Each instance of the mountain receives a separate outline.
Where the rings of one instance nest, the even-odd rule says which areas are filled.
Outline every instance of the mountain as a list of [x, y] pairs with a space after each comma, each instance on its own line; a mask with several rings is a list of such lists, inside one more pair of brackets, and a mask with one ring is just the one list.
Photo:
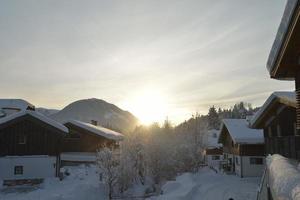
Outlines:
[[56, 109], [50, 109], [39, 107], [40, 108], [36, 108], [36, 112], [37, 111], [45, 115], [45, 116], [49, 116], [54, 114], [60, 111]]
[[128, 111], [125, 111], [116, 106], [105, 101], [100, 99], [93, 98], [91, 99], [85, 99], [76, 101], [70, 104], [64, 108], [60, 111], [49, 116], [57, 121], [64, 122], [71, 119], [78, 120], [89, 123], [93, 120], [97, 121], [99, 125], [116, 130], [118, 130], [125, 133], [134, 129], [138, 124], [138, 119]]

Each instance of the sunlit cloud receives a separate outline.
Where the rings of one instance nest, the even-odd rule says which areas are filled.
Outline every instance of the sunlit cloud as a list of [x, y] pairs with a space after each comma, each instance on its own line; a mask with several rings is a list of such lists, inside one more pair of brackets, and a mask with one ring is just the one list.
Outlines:
[[[93, 1], [33, 1], [0, 1], [0, 93], [3, 98], [11, 97], [24, 98], [39, 106], [54, 108], [61, 108], [75, 100], [94, 97], [103, 99], [131, 112], [146, 123], [164, 120], [166, 116], [175, 123], [179, 123], [197, 111], [205, 114], [210, 105], [229, 107], [234, 103], [242, 100], [251, 102], [256, 106], [261, 105], [266, 97], [274, 90], [288, 90], [294, 88], [291, 82], [275, 82], [269, 79], [265, 66], [267, 58], [281, 18], [285, 2], [280, 0], [270, 1], [255, 0], [250, 2], [236, 0], [208, 1], [210, 0], [170, 1]], [[145, 100], [149, 106], [144, 106]]]

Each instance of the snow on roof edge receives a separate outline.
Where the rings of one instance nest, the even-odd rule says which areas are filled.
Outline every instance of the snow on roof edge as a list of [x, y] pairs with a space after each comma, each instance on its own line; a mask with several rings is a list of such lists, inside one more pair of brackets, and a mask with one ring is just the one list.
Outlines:
[[36, 111], [27, 110], [23, 110], [7, 116], [0, 119], [0, 124], [3, 124], [17, 118], [28, 114], [29, 115], [42, 121], [66, 133], [70, 132], [69, 131], [68, 128], [56, 121]]
[[255, 114], [252, 118], [250, 122], [250, 126], [254, 128], [256, 127], [256, 124], [264, 114], [267, 109], [271, 106], [274, 101], [279, 100], [280, 103], [294, 105], [296, 102], [295, 92], [289, 91], [275, 91], [277, 92], [273, 92], [264, 103], [262, 106]]
[[25, 110], [29, 107], [35, 108], [35, 106], [27, 101], [23, 99], [0, 99], [0, 109], [3, 108], [16, 108], [21, 110]]
[[225, 126], [232, 139], [235, 143], [242, 144], [264, 144], [264, 139], [263, 130], [259, 129], [253, 129], [248, 126], [248, 123], [246, 119], [223, 119], [220, 131], [219, 141], [220, 143], [220, 137], [223, 129]]
[[81, 128], [85, 129], [98, 135], [104, 137], [108, 139], [119, 141], [123, 139], [124, 137], [124, 135], [115, 131], [99, 126], [97, 126], [84, 122], [77, 120], [72, 119], [65, 122], [63, 123], [65, 124], [70, 123]]

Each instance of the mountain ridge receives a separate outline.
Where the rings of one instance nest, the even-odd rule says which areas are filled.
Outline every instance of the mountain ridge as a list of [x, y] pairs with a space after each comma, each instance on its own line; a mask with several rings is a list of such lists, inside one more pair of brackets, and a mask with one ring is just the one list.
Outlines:
[[109, 128], [122, 131], [123, 132], [129, 132], [133, 130], [137, 126], [139, 122], [138, 118], [128, 111], [123, 110], [117, 106], [102, 99], [94, 98], [90, 98], [86, 99], [83, 99], [75, 101], [71, 103], [66, 106], [61, 110], [48, 116], [52, 118], [63, 123], [64, 122], [71, 119], [79, 120], [84, 122], [91, 123], [92, 120], [97, 121], [99, 125]]

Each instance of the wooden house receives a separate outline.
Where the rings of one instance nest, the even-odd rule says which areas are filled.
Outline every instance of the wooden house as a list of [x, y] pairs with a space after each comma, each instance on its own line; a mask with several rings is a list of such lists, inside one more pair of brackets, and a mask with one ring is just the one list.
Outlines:
[[219, 139], [219, 143], [222, 143], [223, 147], [223, 170], [229, 173], [234, 173], [241, 177], [252, 177], [261, 176], [263, 172], [265, 160], [264, 157], [264, 143], [263, 132], [262, 130], [252, 129], [248, 126], [248, 121], [244, 119], [224, 119], [222, 122]]
[[[291, 102], [279, 102], [281, 98], [275, 98], [271, 96], [269, 99], [274, 99], [275, 105], [267, 103], [264, 109], [262, 109], [260, 115], [253, 125], [253, 127], [261, 127], [266, 126], [265, 133], [267, 145], [266, 149], [268, 153], [277, 153], [282, 154], [290, 158], [295, 158], [299, 160], [300, 132], [300, 36], [300, 0], [287, 0], [287, 2], [279, 28], [268, 58], [267, 67], [271, 78], [281, 80], [291, 80], [295, 82], [295, 100], [291, 105]], [[257, 199], [289, 199], [289, 197], [284, 197], [282, 194], [278, 195], [274, 186], [272, 183], [276, 182], [276, 186], [281, 186], [280, 179], [269, 181], [269, 177], [276, 177], [277, 172], [282, 175], [283, 171], [278, 172], [270, 169], [268, 164], [262, 180], [261, 186], [258, 192]], [[288, 187], [291, 190], [286, 193], [294, 193], [294, 189], [292, 187]], [[286, 188], [286, 184], [281, 185]], [[273, 115], [273, 117], [269, 117], [268, 115]], [[285, 181], [290, 182], [287, 178]], [[277, 104], [281, 107], [276, 107]]]
[[267, 65], [271, 78], [282, 80], [295, 80], [296, 100], [296, 123], [297, 135], [300, 135], [300, 36], [300, 0], [288, 0], [281, 22], [268, 59]]
[[63, 124], [69, 129], [69, 134], [67, 134], [64, 140], [62, 159], [65, 163], [72, 162], [70, 163], [79, 162], [95, 162], [96, 158], [96, 151], [104, 146], [113, 147], [117, 147], [119, 142], [123, 139], [123, 135], [117, 132], [100, 126], [92, 125], [94, 124], [98, 124], [94, 121], [92, 121], [93, 124], [83, 122], [76, 120], [71, 120]]
[[296, 137], [296, 101], [295, 92], [274, 92], [266, 101], [260, 109], [251, 120], [251, 128], [264, 129], [265, 149], [266, 154], [280, 154], [284, 156], [289, 158], [300, 159], [300, 137]]
[[218, 143], [219, 131], [220, 130], [211, 129], [213, 130], [208, 130], [207, 133], [203, 139], [203, 142], [202, 146], [204, 147], [203, 154], [204, 160], [207, 165], [214, 168], [219, 168], [220, 164], [220, 162], [223, 158], [223, 155], [222, 144]]
[[2, 118], [0, 120], [0, 179], [4, 180], [4, 183], [14, 180], [19, 180], [17, 181], [40, 179], [58, 176], [60, 165], [60, 155], [62, 148], [63, 139], [68, 130], [65, 126], [35, 111], [27, 110], [23, 110]]

